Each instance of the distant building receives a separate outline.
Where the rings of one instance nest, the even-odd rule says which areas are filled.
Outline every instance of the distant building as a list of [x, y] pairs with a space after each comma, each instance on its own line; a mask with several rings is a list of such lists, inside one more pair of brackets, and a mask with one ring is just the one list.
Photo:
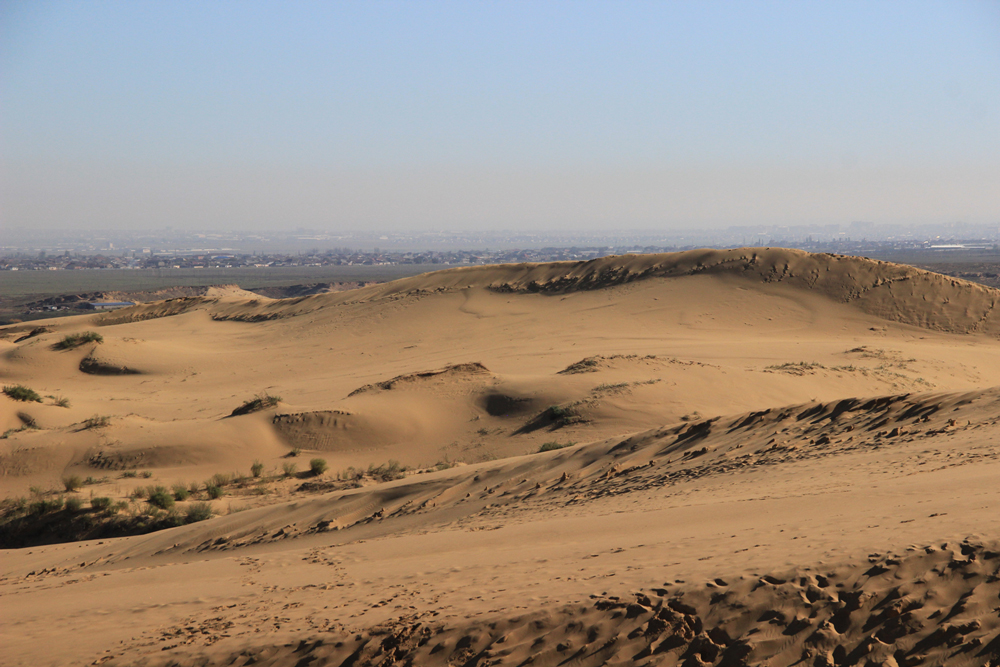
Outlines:
[[132, 306], [136, 304], [132, 302], [90, 302], [88, 305], [90, 309], [99, 310], [112, 310]]

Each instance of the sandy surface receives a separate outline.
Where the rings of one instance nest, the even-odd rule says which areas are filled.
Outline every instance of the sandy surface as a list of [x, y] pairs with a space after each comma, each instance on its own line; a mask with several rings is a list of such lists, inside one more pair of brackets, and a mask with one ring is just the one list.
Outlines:
[[[1000, 552], [996, 511], [1000, 470], [1000, 342], [995, 290], [887, 263], [770, 248], [606, 258], [592, 262], [455, 269], [346, 292], [275, 300], [229, 288], [104, 314], [48, 321], [44, 333], [24, 324], [0, 329], [0, 371], [4, 386], [23, 385], [39, 393], [41, 403], [0, 398], [0, 491], [5, 500], [5, 550], [0, 552], [0, 642], [4, 664], [391, 664], [986, 665], [1000, 659]], [[198, 492], [159, 515], [135, 490], [177, 484]], [[112, 537], [184, 519], [193, 503], [209, 503], [216, 517], [146, 534]], [[28, 504], [80, 498], [80, 510], [14, 510], [19, 496]], [[275, 406], [233, 417], [233, 411], [257, 394], [281, 397]], [[96, 331], [104, 340], [57, 350], [65, 335]], [[116, 515], [89, 509], [91, 496], [123, 503]], [[204, 488], [215, 474], [226, 495], [210, 501]], [[74, 475], [91, 483], [65, 493], [63, 479]], [[316, 457], [329, 465], [320, 476], [306, 471]]]

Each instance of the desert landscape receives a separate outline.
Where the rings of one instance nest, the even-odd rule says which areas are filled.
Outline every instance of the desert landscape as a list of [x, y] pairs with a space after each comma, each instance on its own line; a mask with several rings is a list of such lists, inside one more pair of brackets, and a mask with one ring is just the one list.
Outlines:
[[0, 327], [0, 499], [0, 646], [4, 665], [884, 665], [1000, 665], [1000, 381], [1000, 290], [898, 264], [774, 247], [611, 256], [590, 261], [460, 267], [358, 288], [276, 300], [228, 286], [108, 312]]

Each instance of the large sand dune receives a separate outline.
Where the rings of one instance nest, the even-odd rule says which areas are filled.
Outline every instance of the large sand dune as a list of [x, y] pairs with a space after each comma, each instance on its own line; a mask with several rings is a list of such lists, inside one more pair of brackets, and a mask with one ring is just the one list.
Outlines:
[[[458, 268], [349, 291], [278, 300], [227, 289], [100, 314], [0, 329], [0, 375], [5, 386], [24, 385], [41, 401], [18, 401], [0, 394], [0, 490], [6, 501], [0, 569], [0, 638], [5, 664], [688, 664], [934, 664], [985, 665], [1000, 660], [998, 524], [994, 519], [1000, 470], [1000, 348], [996, 290], [886, 262], [777, 249], [745, 249], [611, 257], [589, 262]], [[141, 495], [146, 487], [178, 485], [198, 491], [159, 515]], [[183, 517], [195, 503], [209, 503], [216, 517], [189, 523]], [[123, 504], [117, 514], [88, 509], [91, 495]], [[84, 500], [77, 511], [37, 508], [67, 497]], [[53, 493], [72, 475], [91, 482], [71, 493]], [[66, 336], [96, 331], [102, 339], [66, 345]], [[316, 457], [330, 466], [319, 476], [305, 472]], [[209, 501], [206, 480], [226, 493]]]

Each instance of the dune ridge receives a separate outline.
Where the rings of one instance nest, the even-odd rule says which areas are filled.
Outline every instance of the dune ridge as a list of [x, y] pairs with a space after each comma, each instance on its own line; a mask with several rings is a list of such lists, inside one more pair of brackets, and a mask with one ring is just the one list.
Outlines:
[[821, 294], [837, 302], [853, 304], [865, 312], [890, 321], [947, 332], [1000, 334], [1000, 320], [995, 312], [1000, 290], [909, 266], [851, 256], [812, 253], [782, 248], [744, 248], [729, 250], [696, 250], [664, 254], [611, 256], [585, 261], [464, 267], [444, 270], [347, 291], [273, 300], [236, 289], [210, 291], [205, 297], [187, 297], [137, 306], [99, 317], [97, 323], [107, 325], [178, 314], [197, 307], [208, 308], [216, 320], [258, 322], [294, 316], [341, 304], [477, 288], [503, 293], [534, 293], [554, 295], [610, 288], [650, 279], [675, 279], [701, 275], [739, 279], [755, 284], [780, 284]]

